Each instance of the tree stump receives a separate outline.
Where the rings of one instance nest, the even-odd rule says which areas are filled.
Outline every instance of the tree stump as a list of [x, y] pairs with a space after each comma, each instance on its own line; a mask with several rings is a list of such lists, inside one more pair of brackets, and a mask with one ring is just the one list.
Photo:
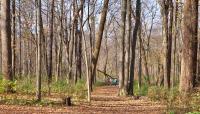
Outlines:
[[72, 106], [71, 97], [67, 97], [62, 100], [64, 100], [63, 104], [67, 106]]

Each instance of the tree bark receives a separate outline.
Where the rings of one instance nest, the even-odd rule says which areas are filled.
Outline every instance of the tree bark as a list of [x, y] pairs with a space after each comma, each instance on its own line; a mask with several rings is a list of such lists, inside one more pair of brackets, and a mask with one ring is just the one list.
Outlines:
[[137, 36], [139, 28], [141, 21], [140, 23], [141, 13], [141, 0], [137, 0], [136, 3], [136, 15], [137, 19], [136, 17], [135, 27], [133, 31], [132, 42], [131, 46], [132, 50], [131, 62], [130, 69], [130, 80], [128, 93], [129, 95], [133, 95], [134, 94], [133, 90], [134, 80], [134, 75], [135, 59], [135, 52], [136, 48]]
[[[12, 71], [12, 57], [11, 40], [11, 20], [10, 13], [11, 15], [10, 8], [10, 0], [2, 0], [1, 3], [1, 33], [2, 50], [2, 70], [3, 76], [5, 80], [11, 81], [13, 80]], [[6, 88], [8, 93], [9, 92], [11, 91], [11, 87]]]
[[42, 44], [41, 45], [42, 39], [42, 22], [41, 7], [41, 0], [36, 0], [37, 20], [37, 26], [36, 24], [37, 30], [37, 59], [36, 74], [37, 78], [36, 85], [37, 86], [36, 93], [36, 97], [37, 101], [41, 101], [41, 66], [42, 60], [41, 62], [42, 57], [41, 54], [42, 56], [41, 52]]
[[51, 15], [50, 20], [49, 31], [50, 29], [49, 35], [50, 33], [48, 41], [47, 53], [48, 61], [47, 66], [48, 66], [47, 70], [48, 80], [49, 93], [50, 95], [50, 85], [52, 81], [52, 71], [53, 67], [52, 60], [53, 56], [52, 52], [53, 48], [53, 44], [54, 30], [54, 0], [51, 0], [51, 10], [50, 17]]
[[21, 19], [21, 0], [17, 1], [19, 2], [19, 9], [18, 7], [19, 13], [18, 19], [19, 23], [19, 75], [21, 78], [22, 72], [22, 32]]
[[13, 77], [15, 77], [16, 67], [16, 17], [15, 8], [16, 10], [15, 5], [15, 0], [13, 0], [12, 3], [12, 56], [13, 54], [12, 59], [12, 73]]
[[[164, 59], [163, 63], [164, 67], [164, 87], [169, 89], [170, 88], [170, 84], [171, 68], [171, 60], [172, 44], [172, 35], [173, 19], [173, 4], [172, 0], [161, 0], [160, 4], [161, 8], [162, 22], [162, 35], [163, 39], [164, 55]], [[170, 20], [169, 18], [170, 16]]]
[[140, 91], [142, 84], [142, 43], [141, 32], [142, 28], [141, 23], [138, 31], [139, 43], [139, 51], [138, 49], [139, 53], [138, 51], [139, 55], [138, 68], [138, 87]]
[[109, 0], [104, 0], [103, 7], [101, 15], [99, 27], [97, 35], [96, 34], [95, 48], [92, 55], [92, 70], [91, 77], [95, 76], [97, 64], [100, 50], [102, 39], [103, 34], [104, 30], [104, 26], [105, 26], [106, 19], [108, 8]]
[[184, 94], [191, 91], [195, 85], [196, 70], [197, 64], [197, 56], [198, 32], [198, 0], [186, 0], [184, 6], [184, 16], [183, 21], [184, 19], [183, 26], [183, 42], [182, 53], [181, 72], [180, 87], [180, 91], [184, 93]]
[[176, 63], [177, 59], [176, 61], [177, 56], [176, 52], [177, 54], [177, 43], [178, 29], [178, 25], [179, 11], [179, 0], [176, 0], [176, 6], [174, 10], [175, 11], [174, 14], [174, 35], [173, 33], [174, 41], [174, 50], [173, 51], [174, 57], [173, 66], [174, 64], [173, 69], [173, 74], [172, 83], [172, 87], [174, 87], [176, 82], [176, 76], [177, 78], [176, 71]]
[[131, 13], [132, 9], [131, 0], [127, 0], [127, 34], [126, 38], [127, 42], [126, 46], [127, 44], [126, 49], [126, 72], [124, 82], [125, 80], [124, 85], [127, 92], [128, 90], [128, 85], [130, 73], [130, 53], [131, 49], [130, 51], [131, 37], [131, 31], [132, 27], [131, 20]]
[[120, 29], [121, 45], [121, 71], [119, 75], [119, 96], [125, 96], [127, 94], [125, 84], [124, 86], [125, 78], [125, 38], [126, 22], [126, 16], [127, 4], [127, 0], [121, 0], [121, 25]]

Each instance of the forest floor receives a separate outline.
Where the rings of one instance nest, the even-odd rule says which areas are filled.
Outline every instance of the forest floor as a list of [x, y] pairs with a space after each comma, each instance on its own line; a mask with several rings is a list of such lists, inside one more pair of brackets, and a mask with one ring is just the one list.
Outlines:
[[130, 97], [126, 98], [120, 97], [117, 96], [118, 91], [118, 87], [116, 86], [103, 86], [101, 87], [96, 87], [93, 93], [92, 94], [92, 100], [90, 104], [85, 102], [79, 102], [74, 105], [70, 107], [58, 106], [52, 106], [54, 107], [48, 106], [43, 107], [37, 106], [28, 106], [8, 105], [0, 105], [0, 114], [47, 114], [51, 113], [56, 114], [70, 114], [68, 113], [77, 114], [92, 114], [90, 113], [97, 114], [161, 114], [165, 112], [166, 106], [160, 103], [153, 102], [151, 101], [146, 97], [141, 97], [138, 99], [133, 98], [135, 97]]

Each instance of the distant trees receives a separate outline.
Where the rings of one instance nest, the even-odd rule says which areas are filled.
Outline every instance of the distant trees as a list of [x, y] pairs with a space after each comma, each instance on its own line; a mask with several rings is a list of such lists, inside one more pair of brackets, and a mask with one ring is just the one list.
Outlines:
[[[96, 73], [97, 69], [103, 69], [104, 74], [110, 74], [115, 78], [119, 78], [119, 96], [134, 95], [134, 81], [138, 79], [140, 88], [146, 82], [150, 87], [153, 83], [166, 88], [175, 87], [178, 83], [180, 78], [180, 91], [185, 92], [191, 91], [200, 78], [199, 50], [197, 37], [198, 35], [198, 0], [186, 0], [183, 2], [180, 0], [159, 0], [155, 2], [148, 0], [144, 2], [137, 0], [135, 6], [131, 0], [124, 0], [111, 2], [108, 0], [101, 2], [94, 0], [62, 0], [58, 1], [52, 0], [19, 0], [2, 0], [1, 3], [1, 60], [2, 71], [5, 80], [12, 81], [14, 77], [16, 79], [26, 78], [31, 81], [35, 75], [37, 80], [36, 93], [36, 99], [41, 101], [41, 82], [42, 78], [47, 79], [49, 94], [51, 93], [51, 85], [52, 81], [66, 80], [71, 84], [77, 84], [78, 80], [85, 80], [87, 77], [88, 101], [90, 101], [91, 92], [97, 79], [105, 78]], [[184, 2], [184, 13], [181, 9]], [[101, 50], [101, 46], [105, 46], [105, 50]], [[106, 26], [106, 19], [110, 19]], [[162, 21], [161, 25], [155, 21]], [[159, 10], [161, 15], [156, 15]], [[138, 76], [134, 74], [138, 71]], [[6, 90], [11, 91], [9, 87]], [[179, 76], [181, 70], [181, 77]], [[98, 62], [99, 60], [104, 62]]]
[[181, 68], [180, 87], [180, 91], [184, 93], [187, 93], [191, 91], [195, 85], [197, 61], [197, 54], [198, 36], [198, 0], [186, 0], [184, 5], [184, 9], [183, 28], [183, 38], [182, 57]]
[[[11, 81], [13, 80], [12, 71], [12, 59], [11, 42], [11, 17], [10, 4], [10, 0], [2, 0], [1, 3], [1, 39], [2, 45], [1, 43], [2, 47], [2, 72], [5, 80]], [[6, 88], [7, 90], [7, 92], [12, 92], [11, 87]]]

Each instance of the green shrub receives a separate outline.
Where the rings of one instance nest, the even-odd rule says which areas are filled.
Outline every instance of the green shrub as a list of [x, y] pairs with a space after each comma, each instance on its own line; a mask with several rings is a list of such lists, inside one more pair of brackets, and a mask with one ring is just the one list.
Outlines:
[[86, 98], [87, 93], [86, 82], [83, 80], [79, 80], [75, 86], [75, 94], [74, 92], [75, 96], [79, 99], [83, 99]]
[[187, 112], [189, 113], [185, 113], [188, 114], [200, 114], [200, 112]]
[[138, 87], [138, 81], [134, 81], [134, 94], [137, 95], [142, 96], [146, 96], [148, 92], [148, 90], [149, 88], [147, 83], [142, 83], [141, 88]]
[[17, 82], [17, 86], [16, 87], [18, 92], [29, 94], [33, 94], [35, 91], [35, 83], [32, 81], [28, 79], [24, 79], [22, 80]]
[[163, 89], [162, 87], [152, 86], [154, 87], [150, 87], [147, 95], [148, 95], [149, 98], [154, 101], [165, 100], [168, 98], [168, 94], [167, 90]]
[[70, 96], [73, 92], [74, 90], [73, 89], [73, 85], [72, 84], [68, 84], [67, 80], [58, 80], [57, 82], [53, 82], [51, 86], [52, 88], [52, 92], [58, 93], [61, 94], [66, 94]]
[[52, 92], [57, 93], [59, 93], [61, 97], [69, 96], [73, 96], [79, 99], [87, 98], [86, 97], [86, 85], [85, 81], [81, 80], [77, 80], [79, 81], [74, 85], [75, 84], [69, 84], [67, 80], [59, 80], [59, 81], [52, 83]]
[[8, 92], [12, 92], [16, 91], [16, 85], [17, 81], [11, 81], [3, 79], [1, 79], [0, 82], [0, 93]]
[[102, 81], [98, 81], [95, 83], [95, 87], [98, 87], [108, 85], [104, 82]]

